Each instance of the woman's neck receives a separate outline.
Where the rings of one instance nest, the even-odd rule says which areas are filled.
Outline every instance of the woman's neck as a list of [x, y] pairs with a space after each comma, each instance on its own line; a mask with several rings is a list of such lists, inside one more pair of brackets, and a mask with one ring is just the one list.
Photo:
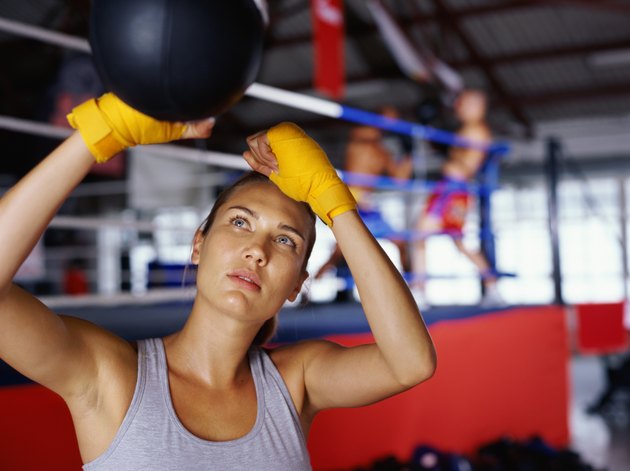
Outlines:
[[206, 383], [218, 387], [228, 387], [241, 382], [243, 375], [249, 375], [249, 365], [247, 355], [253, 340], [260, 326], [248, 325], [224, 315], [213, 315], [209, 308], [202, 308], [196, 300], [190, 315], [182, 330], [164, 338], [164, 342], [169, 368], [193, 376]]

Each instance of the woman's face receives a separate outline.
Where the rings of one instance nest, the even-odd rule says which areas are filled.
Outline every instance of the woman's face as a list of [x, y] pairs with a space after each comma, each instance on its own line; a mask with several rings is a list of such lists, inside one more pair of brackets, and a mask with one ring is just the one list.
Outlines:
[[195, 241], [192, 261], [199, 264], [197, 282], [198, 292], [214, 305], [240, 316], [249, 316], [252, 320], [263, 321], [277, 313], [287, 299], [295, 299], [307, 274], [302, 268], [309, 239], [315, 229], [311, 217], [301, 205], [283, 194], [272, 182], [255, 182], [239, 188], [217, 211], [215, 219], [205, 237], [198, 235]]

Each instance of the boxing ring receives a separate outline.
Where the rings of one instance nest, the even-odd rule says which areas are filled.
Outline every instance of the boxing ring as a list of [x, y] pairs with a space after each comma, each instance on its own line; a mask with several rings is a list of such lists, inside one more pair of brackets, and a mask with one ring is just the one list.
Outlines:
[[[397, 397], [363, 409], [324, 411], [314, 423], [309, 442], [314, 469], [350, 469], [390, 453], [405, 458], [416, 445], [424, 443], [465, 454], [479, 444], [506, 434], [519, 439], [538, 434], [553, 445], [562, 446], [568, 442], [567, 397], [567, 359], [569, 351], [563, 306], [519, 306], [496, 310], [481, 309], [475, 306], [433, 308], [424, 313], [440, 357], [438, 371], [432, 380]], [[189, 311], [194, 291], [181, 283], [181, 267], [164, 264], [153, 271], [161, 279], [151, 284], [150, 276], [121, 290], [124, 279], [95, 280], [98, 293], [81, 296], [46, 296], [42, 298], [54, 311], [86, 318], [130, 340], [165, 335], [179, 329]], [[0, 364], [0, 464], [0, 468], [56, 467], [79, 470], [80, 462], [72, 425], [64, 404], [54, 394], [25, 380], [4, 364]], [[451, 133], [260, 84], [253, 84], [245, 93], [251, 97], [301, 109], [332, 118], [376, 127], [418, 139], [460, 146], [482, 147], [489, 155], [476, 183], [470, 185], [478, 199], [478, 240], [495, 273], [502, 274], [497, 268], [491, 206], [492, 193], [499, 187], [499, 165], [510, 149], [505, 143], [482, 144], [459, 139]], [[358, 302], [341, 304], [315, 303], [303, 307], [287, 306], [281, 314], [276, 343], [323, 337], [351, 346], [372, 340]], [[133, 238], [167, 232], [193, 234], [195, 228], [131, 218], [83, 218], [57, 216], [50, 230], [74, 229], [110, 238]], [[234, 173], [248, 168], [240, 156], [169, 145], [139, 147], [134, 154], [224, 169], [205, 176], [199, 185], [222, 185], [234, 178]], [[88, 53], [87, 41], [0, 19], [0, 30]], [[0, 129], [59, 139], [69, 136], [70, 129], [0, 115]], [[431, 190], [432, 182], [377, 180], [375, 189], [417, 195]], [[121, 264], [121, 245], [99, 247], [106, 264]], [[405, 234], [410, 240], [418, 236], [411, 228]], [[88, 185], [78, 188], [78, 193], [91, 191]]]
[[[475, 183], [466, 186], [466, 191], [477, 196], [479, 219], [478, 237], [481, 245], [481, 251], [490, 265], [490, 272], [484, 276], [514, 276], [497, 269], [494, 235], [491, 218], [491, 193], [498, 187], [500, 162], [509, 152], [509, 145], [504, 142], [481, 143], [461, 138], [449, 132], [415, 123], [343, 105], [324, 99], [288, 91], [255, 82], [245, 92], [246, 96], [344, 121], [376, 127], [388, 132], [402, 134], [416, 140], [479, 149], [487, 152], [487, 157]], [[86, 54], [90, 54], [90, 46], [87, 40], [10, 20], [0, 18], [0, 31], [18, 35]], [[207, 164], [228, 169], [248, 169], [240, 156], [232, 156], [215, 152], [206, 152], [165, 145], [167, 146], [150, 146], [144, 151], [174, 159]], [[13, 118], [8, 116], [0, 116], [0, 128], [60, 139], [70, 134], [67, 129]], [[377, 189], [405, 192], [425, 193], [433, 188], [431, 182], [404, 182], [384, 178], [365, 186], [373, 186]], [[405, 228], [403, 237], [410, 241], [421, 237], [411, 229]], [[344, 174], [346, 182], [363, 177], [359, 175]], [[418, 277], [412, 273], [405, 273], [408, 282]], [[350, 288], [353, 281], [346, 276], [342, 281]], [[395, 237], [400, 238], [401, 234], [397, 233]]]

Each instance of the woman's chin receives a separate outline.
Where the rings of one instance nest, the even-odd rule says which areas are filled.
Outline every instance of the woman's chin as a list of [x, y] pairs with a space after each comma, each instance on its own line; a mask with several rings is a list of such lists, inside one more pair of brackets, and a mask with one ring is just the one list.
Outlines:
[[244, 293], [237, 291], [232, 291], [221, 295], [221, 299], [217, 301], [224, 306], [227, 310], [232, 311], [251, 311], [253, 300], [249, 299]]
[[[263, 315], [263, 311], [269, 311], [273, 310], [274, 306], [272, 306], [270, 301], [264, 301], [261, 299], [250, 296], [243, 292], [239, 291], [230, 291], [222, 295], [220, 300], [216, 301], [226, 308], [224, 309], [234, 312], [242, 312], [247, 315]], [[283, 305], [281, 304], [274, 313]]]
[[255, 296], [251, 296], [248, 292], [244, 292], [240, 290], [228, 290], [222, 292], [213, 294], [211, 298], [209, 293], [204, 296], [209, 304], [219, 311], [222, 311], [232, 316], [244, 319], [248, 319], [252, 320], [256, 318], [264, 320], [278, 313], [285, 303], [277, 300], [264, 299]]

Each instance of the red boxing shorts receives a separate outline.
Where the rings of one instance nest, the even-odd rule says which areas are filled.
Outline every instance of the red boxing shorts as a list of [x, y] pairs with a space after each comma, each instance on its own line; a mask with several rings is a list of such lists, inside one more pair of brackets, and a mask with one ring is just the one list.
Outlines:
[[463, 237], [463, 228], [470, 203], [471, 198], [468, 192], [468, 185], [466, 182], [446, 177], [437, 184], [428, 199], [424, 212], [425, 216], [432, 216], [438, 218], [441, 222], [441, 229], [450, 235], [459, 238]]

